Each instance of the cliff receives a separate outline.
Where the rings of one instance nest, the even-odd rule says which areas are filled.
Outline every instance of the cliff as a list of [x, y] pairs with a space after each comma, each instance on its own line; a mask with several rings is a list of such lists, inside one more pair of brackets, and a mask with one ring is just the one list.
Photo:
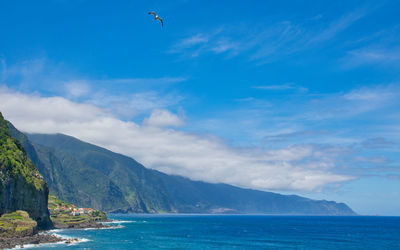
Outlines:
[[8, 125], [0, 112], [0, 215], [21, 210], [28, 212], [29, 216], [37, 222], [38, 228], [43, 229], [48, 228], [52, 226], [47, 205], [49, 189], [46, 183], [36, 167], [28, 157], [21, 143], [10, 135]]

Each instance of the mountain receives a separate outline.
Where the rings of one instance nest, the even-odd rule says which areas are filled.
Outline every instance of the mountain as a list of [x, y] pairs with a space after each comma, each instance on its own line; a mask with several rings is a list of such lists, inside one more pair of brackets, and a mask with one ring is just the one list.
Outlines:
[[14, 212], [18, 210], [23, 210], [28, 212], [29, 216], [36, 221], [39, 228], [47, 228], [52, 225], [50, 219], [47, 207], [48, 195], [49, 192], [48, 187], [36, 167], [28, 157], [26, 152], [20, 142], [11, 136], [9, 131], [8, 126], [0, 112], [0, 214], [4, 214]]
[[26, 136], [9, 124], [11, 134], [22, 142], [31, 158], [38, 167], [44, 178], [48, 182], [51, 192], [63, 200], [85, 207], [90, 207], [109, 212], [170, 213], [254, 213], [277, 214], [340, 215], [352, 215], [356, 214], [345, 204], [322, 200], [313, 200], [294, 195], [286, 195], [240, 188], [225, 184], [214, 184], [191, 180], [178, 176], [168, 175], [155, 170], [148, 169], [133, 159], [63, 134], [30, 134]]

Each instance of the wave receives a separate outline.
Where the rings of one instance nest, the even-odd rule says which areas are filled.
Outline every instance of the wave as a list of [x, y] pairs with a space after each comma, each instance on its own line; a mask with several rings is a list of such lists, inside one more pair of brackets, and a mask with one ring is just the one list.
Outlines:
[[10, 249], [17, 249], [34, 248], [38, 248], [43, 247], [56, 245], [61, 244], [65, 244], [65, 242], [61, 241], [60, 242], [52, 243], [47, 243], [35, 244], [31, 244], [19, 245], [13, 248]]
[[57, 233], [64, 231], [66, 229], [51, 229], [53, 230], [48, 230], [43, 232], [39, 232], [39, 234], [47, 234], [45, 235]]
[[19, 245], [11, 249], [17, 249], [34, 248], [49, 247], [51, 246], [63, 244], [74, 245], [85, 242], [91, 241], [91, 240], [84, 238], [79, 238], [62, 235], [52, 233], [54, 234], [50, 234], [56, 236], [62, 239], [62, 241], [52, 243], [48, 243], [32, 244]]
[[108, 227], [96, 228], [86, 228], [82, 230], [102, 230], [115, 229], [119, 229], [124, 228], [126, 227], [122, 225], [119, 225], [115, 226]]
[[119, 224], [130, 223], [134, 223], [138, 221], [134, 221], [120, 220], [111, 220], [113, 221], [105, 222], [101, 222], [104, 224]]

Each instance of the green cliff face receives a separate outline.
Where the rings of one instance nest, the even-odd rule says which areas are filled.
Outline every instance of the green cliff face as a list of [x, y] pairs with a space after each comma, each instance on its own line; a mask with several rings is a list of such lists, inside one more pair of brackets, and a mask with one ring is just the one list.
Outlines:
[[36, 167], [28, 157], [21, 143], [10, 135], [8, 125], [0, 112], [0, 214], [10, 213], [20, 209], [28, 212], [31, 218], [38, 222], [38, 228], [46, 228], [52, 226], [47, 208], [48, 188], [46, 183]]

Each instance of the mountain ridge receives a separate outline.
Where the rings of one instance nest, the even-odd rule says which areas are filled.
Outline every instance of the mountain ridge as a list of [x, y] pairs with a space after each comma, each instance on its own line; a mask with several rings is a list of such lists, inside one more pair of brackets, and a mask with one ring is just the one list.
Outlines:
[[[253, 213], [276, 214], [333, 215], [356, 215], [346, 204], [332, 201], [323, 201], [313, 200], [295, 195], [283, 195], [275, 193], [241, 188], [226, 184], [213, 184], [200, 181], [194, 181], [184, 177], [165, 174], [156, 170], [148, 169], [134, 159], [63, 134], [29, 134], [25, 135], [9, 124], [10, 130], [15, 137], [26, 137], [21, 141], [34, 151], [28, 150], [37, 163], [38, 167], [49, 184], [51, 191], [64, 200], [83, 206], [91, 207], [109, 212], [170, 213]], [[79, 179], [83, 175], [91, 172], [90, 178], [85, 182], [91, 182], [93, 186], [102, 180], [103, 186], [94, 189], [89, 186], [78, 186], [85, 180]], [[107, 190], [115, 192], [114, 201], [108, 201]], [[62, 183], [69, 183], [70, 189], [64, 189]], [[78, 177], [71, 175], [71, 171], [80, 173]], [[79, 199], [73, 193], [79, 193]], [[104, 195], [98, 195], [99, 191]]]

